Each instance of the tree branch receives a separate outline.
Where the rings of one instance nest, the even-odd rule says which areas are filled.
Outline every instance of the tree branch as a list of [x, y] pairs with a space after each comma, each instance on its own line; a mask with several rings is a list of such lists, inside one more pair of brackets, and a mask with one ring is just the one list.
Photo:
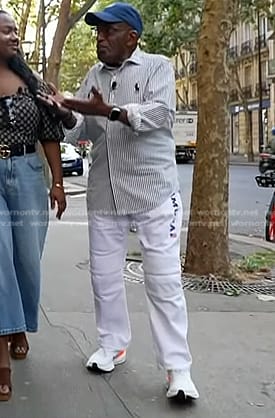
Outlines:
[[46, 21], [46, 27], [51, 23], [57, 21], [58, 21], [58, 16], [55, 16], [54, 12], [52, 10], [52, 12], [48, 14]]
[[83, 6], [83, 7], [78, 10], [78, 12], [71, 16], [69, 24], [70, 28], [72, 28], [83, 16], [96, 2], [98, 0], [88, 0]]
[[54, 0], [49, 0], [48, 4], [45, 5], [45, 10], [46, 10], [50, 7]]
[[187, 109], [188, 107], [188, 105], [184, 99], [181, 95], [177, 89], [176, 94], [179, 99], [183, 104]]

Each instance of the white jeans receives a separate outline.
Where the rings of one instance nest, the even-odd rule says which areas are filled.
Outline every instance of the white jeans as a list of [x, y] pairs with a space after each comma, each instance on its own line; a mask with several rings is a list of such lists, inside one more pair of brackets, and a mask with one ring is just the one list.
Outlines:
[[182, 221], [182, 206], [179, 193], [175, 193], [159, 207], [146, 213], [128, 216], [113, 216], [99, 215], [92, 212], [89, 213], [89, 229], [91, 276], [95, 302], [96, 320], [100, 346], [110, 350], [120, 350], [127, 347], [131, 339], [131, 335], [124, 282], [123, 273], [127, 251], [127, 241], [130, 225], [135, 224], [142, 251], [145, 286], [148, 303], [150, 322], [158, 363], [166, 369], [176, 369], [189, 370], [192, 362], [187, 341], [187, 315], [185, 298], [183, 292], [181, 282], [180, 251], [180, 237]]

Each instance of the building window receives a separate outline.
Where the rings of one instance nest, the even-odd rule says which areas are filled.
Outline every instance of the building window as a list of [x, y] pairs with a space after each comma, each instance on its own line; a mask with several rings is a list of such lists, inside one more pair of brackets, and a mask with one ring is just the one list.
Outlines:
[[238, 37], [237, 30], [234, 30], [231, 36], [230, 41], [230, 47], [236, 47], [238, 44]]
[[244, 85], [245, 87], [250, 86], [251, 86], [252, 82], [252, 68], [250, 64], [249, 66], [245, 66], [244, 69]]
[[263, 16], [261, 16], [260, 19], [260, 35], [266, 35], [267, 31], [267, 18]]
[[244, 23], [243, 26], [243, 42], [250, 41], [251, 39], [251, 25], [248, 23]]
[[274, 23], [272, 18], [267, 18], [267, 31], [273, 31], [274, 29]]
[[266, 62], [265, 60], [261, 62], [261, 66], [262, 80], [264, 82], [266, 82], [267, 78], [267, 60]]

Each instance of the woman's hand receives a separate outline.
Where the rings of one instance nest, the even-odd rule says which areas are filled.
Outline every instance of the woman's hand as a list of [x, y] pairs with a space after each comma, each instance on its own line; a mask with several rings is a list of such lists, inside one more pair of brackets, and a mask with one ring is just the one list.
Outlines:
[[67, 205], [66, 203], [66, 199], [63, 187], [60, 185], [56, 186], [55, 184], [51, 187], [50, 192], [51, 209], [54, 210], [57, 203], [57, 209], [56, 218], [60, 220], [62, 215], [63, 214], [65, 210]]

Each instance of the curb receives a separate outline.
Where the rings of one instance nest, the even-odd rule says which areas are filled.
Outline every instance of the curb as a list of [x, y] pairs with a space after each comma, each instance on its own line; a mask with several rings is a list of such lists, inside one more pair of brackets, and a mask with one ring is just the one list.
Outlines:
[[252, 162], [230, 162], [229, 165], [232, 166], [243, 166], [258, 167], [258, 163]]
[[131, 255], [131, 253], [127, 253], [126, 257], [126, 261], [129, 262], [142, 262], [142, 257], [141, 253], [139, 254]]
[[68, 196], [73, 196], [86, 194], [86, 189], [82, 189], [84, 190], [78, 190], [66, 191], [65, 189], [65, 195]]
[[230, 161], [229, 164], [231, 166], [245, 166], [258, 167], [259, 163], [260, 162], [254, 162], [238, 161]]
[[[263, 238], [251, 237], [244, 235], [233, 234], [229, 234], [229, 241], [233, 241], [246, 244], [252, 246], [259, 247], [267, 250], [274, 251], [275, 251], [275, 242], [274, 244], [270, 242], [265, 241]], [[141, 253], [137, 253], [135, 250], [135, 254], [131, 255], [128, 251], [126, 259], [128, 261], [138, 262], [143, 260], [142, 259]]]
[[270, 242], [266, 241], [262, 238], [252, 237], [244, 235], [233, 234], [229, 234], [229, 240], [246, 244], [253, 246], [265, 248], [265, 249], [275, 251], [275, 242], [274, 244]]
[[[259, 163], [258, 161], [253, 162], [241, 161], [229, 161], [229, 166], [243, 166], [258, 167]], [[186, 163], [187, 166], [187, 164], [191, 165], [194, 165], [194, 162], [189, 162], [191, 163]], [[184, 163], [180, 164], [176, 164], [179, 165], [184, 165]]]
[[64, 188], [65, 194], [70, 196], [74, 196], [82, 194], [86, 194], [87, 189], [86, 185], [85, 188], [83, 185], [79, 184], [72, 183], [65, 181], [64, 184]]

